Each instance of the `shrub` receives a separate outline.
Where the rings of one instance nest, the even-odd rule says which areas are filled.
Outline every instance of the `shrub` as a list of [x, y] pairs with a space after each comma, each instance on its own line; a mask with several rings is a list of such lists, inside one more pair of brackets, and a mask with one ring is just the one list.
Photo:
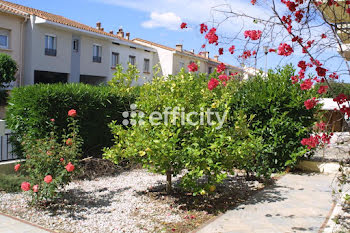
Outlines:
[[0, 191], [3, 191], [11, 193], [13, 192], [17, 192], [21, 191], [21, 189], [20, 187], [22, 182], [26, 181], [27, 179], [27, 177], [19, 175], [13, 174], [1, 174], [0, 172]]
[[237, 92], [233, 93], [231, 108], [232, 113], [241, 109], [247, 115], [254, 116], [249, 128], [254, 131], [254, 135], [263, 139], [263, 150], [256, 158], [256, 165], [252, 167], [252, 171], [257, 172], [275, 172], [283, 170], [287, 166], [291, 167], [295, 165], [298, 159], [306, 153], [307, 149], [301, 144], [301, 140], [309, 136], [313, 126], [317, 119], [316, 113], [319, 107], [307, 110], [304, 105], [304, 101], [316, 95], [316, 90], [301, 90], [298, 83], [292, 85], [290, 77], [294, 75], [294, 70], [290, 65], [283, 68], [279, 68], [274, 71], [270, 70], [267, 77], [258, 76], [248, 81], [244, 82], [242, 87]]
[[[206, 74], [185, 73], [183, 69], [178, 75], [166, 77], [155, 77], [151, 83], [147, 83], [140, 87], [131, 87], [130, 82], [126, 81], [127, 87], [117, 89], [129, 92], [137, 91], [136, 103], [138, 116], [129, 120], [143, 122], [129, 127], [124, 127], [113, 122], [110, 126], [115, 140], [114, 146], [105, 150], [105, 158], [109, 159], [116, 163], [128, 159], [135, 161], [142, 164], [151, 171], [167, 175], [167, 191], [171, 191], [171, 177], [177, 175], [185, 169], [186, 173], [181, 180], [182, 187], [196, 194], [203, 194], [215, 190], [215, 184], [220, 183], [229, 173], [233, 173], [234, 167], [241, 167], [250, 166], [250, 161], [254, 161], [260, 147], [260, 140], [252, 135], [248, 126], [250, 119], [240, 111], [227, 115], [226, 120], [220, 123], [218, 117], [213, 117], [210, 123], [197, 124], [181, 123], [182, 114], [174, 115], [170, 113], [176, 108], [185, 113], [195, 112], [199, 115], [192, 115], [191, 120], [200, 123], [201, 113], [209, 111], [218, 113], [221, 119], [227, 112], [232, 94], [237, 90], [239, 83], [234, 80], [227, 81], [226, 87], [222, 81], [214, 90], [215, 84], [208, 89], [208, 78]], [[168, 123], [163, 123], [164, 119], [157, 119], [153, 112], [165, 113], [167, 109], [171, 112], [163, 115], [168, 117]], [[217, 72], [211, 75], [213, 81], [217, 76]], [[117, 79], [122, 75], [116, 75]], [[125, 77], [131, 79], [134, 77]]]
[[68, 128], [63, 135], [62, 142], [55, 134], [53, 119], [49, 126], [52, 130], [48, 137], [38, 139], [25, 136], [22, 143], [26, 158], [24, 165], [16, 165], [15, 170], [24, 172], [28, 175], [29, 179], [21, 184], [22, 191], [29, 191], [32, 195], [32, 202], [36, 203], [40, 201], [53, 201], [58, 197], [59, 189], [64, 187], [70, 181], [72, 176], [76, 170], [77, 162], [81, 155], [81, 145], [82, 141], [79, 135], [79, 131], [77, 121], [71, 113], [67, 115]]
[[[122, 121], [122, 117], [121, 113], [125, 110], [124, 106], [125, 98], [119, 96], [117, 90], [113, 90], [107, 86], [94, 86], [83, 84], [74, 84], [42, 84], [22, 87], [13, 89], [10, 96], [6, 119], [7, 125], [13, 132], [20, 143], [23, 139], [24, 135], [36, 138], [43, 138], [47, 136], [51, 130], [48, 123], [49, 119], [54, 118], [57, 127], [55, 133], [59, 138], [62, 134], [67, 125], [66, 120], [66, 113], [71, 107], [78, 111], [77, 119], [79, 119], [79, 123], [80, 134], [83, 139], [83, 148], [84, 156], [101, 156], [101, 148], [111, 145], [112, 136], [107, 125], [113, 120]], [[16, 145], [17, 150], [21, 151], [21, 145]]]
[[16, 80], [15, 76], [18, 70], [16, 62], [8, 55], [3, 53], [0, 53], [0, 87], [5, 87], [11, 82]]

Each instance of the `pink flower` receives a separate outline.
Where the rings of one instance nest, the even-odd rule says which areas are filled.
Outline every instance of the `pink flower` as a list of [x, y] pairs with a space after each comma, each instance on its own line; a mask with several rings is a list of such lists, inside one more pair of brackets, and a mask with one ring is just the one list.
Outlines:
[[260, 39], [261, 35], [262, 35], [262, 31], [258, 30], [248, 30], [244, 32], [244, 34], [245, 38], [249, 37], [252, 40], [256, 40]]
[[71, 117], [76, 117], [77, 113], [76, 110], [72, 109], [68, 111], [68, 116]]
[[325, 86], [320, 86], [318, 92], [319, 94], [323, 94], [327, 92], [328, 88], [328, 86], [324, 85]]
[[183, 22], [182, 24], [181, 22], [180, 28], [182, 29], [187, 28], [187, 23]]
[[294, 52], [293, 48], [289, 45], [285, 43], [281, 43], [278, 48], [278, 55], [284, 56], [288, 56], [290, 55]]
[[192, 62], [188, 65], [188, 68], [189, 72], [194, 72], [198, 71], [198, 65], [196, 63]]
[[20, 169], [21, 165], [22, 164], [16, 164], [14, 167], [14, 169], [16, 172]]
[[60, 162], [63, 162], [64, 160], [64, 158], [60, 158]]
[[68, 172], [70, 172], [74, 171], [75, 167], [70, 161], [66, 166], [67, 167], [65, 167]]
[[51, 175], [47, 175], [44, 179], [44, 183], [45, 182], [48, 184], [52, 182], [52, 180], [53, 180]]
[[310, 80], [312, 79], [308, 79], [306, 80], [302, 83], [300, 84], [301, 90], [307, 90], [311, 89], [311, 88], [313, 84], [314, 83]]
[[208, 82], [208, 89], [211, 90], [215, 89], [219, 84], [219, 81], [217, 79], [213, 78]]
[[233, 45], [229, 48], [229, 52], [232, 54], [234, 54], [235, 50], [235, 46]]
[[307, 109], [309, 110], [315, 107], [316, 106], [318, 101], [317, 101], [315, 97], [311, 98], [313, 99], [309, 99], [305, 101], [304, 100], [304, 104], [306, 108]]
[[39, 186], [38, 185], [34, 185], [33, 188], [33, 192], [36, 192], [34, 193], [38, 192], [39, 188]]
[[55, 122], [55, 119], [53, 118], [49, 120], [52, 122]]
[[218, 65], [217, 68], [217, 72], [220, 73], [224, 71], [225, 71], [226, 67], [224, 63], [222, 63]]
[[218, 78], [222, 81], [228, 81], [229, 79], [227, 75], [226, 74], [222, 74], [221, 76], [220, 74]]
[[30, 186], [31, 186], [29, 182], [22, 182], [21, 187], [22, 190], [25, 191], [29, 191], [30, 190]]
[[206, 34], [205, 38], [208, 40], [209, 44], [214, 44], [218, 45], [218, 37], [216, 33], [216, 28], [211, 28], [207, 34]]

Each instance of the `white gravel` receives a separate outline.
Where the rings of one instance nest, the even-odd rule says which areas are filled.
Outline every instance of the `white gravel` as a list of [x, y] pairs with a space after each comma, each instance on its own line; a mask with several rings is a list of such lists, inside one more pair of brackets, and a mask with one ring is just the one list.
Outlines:
[[164, 176], [149, 173], [144, 170], [139, 169], [128, 171], [115, 176], [99, 178], [92, 181], [76, 181], [71, 183], [67, 187], [69, 203], [66, 204], [64, 208], [59, 208], [55, 210], [48, 210], [38, 211], [27, 206], [28, 195], [22, 193], [10, 194], [0, 193], [0, 209], [37, 224], [56, 230], [64, 232], [136, 232], [159, 232], [163, 231], [164, 224], [177, 222], [182, 220], [179, 213], [185, 211], [170, 207], [170, 206], [164, 202], [155, 201], [146, 195], [139, 195], [139, 192], [146, 190], [150, 187], [164, 182]]

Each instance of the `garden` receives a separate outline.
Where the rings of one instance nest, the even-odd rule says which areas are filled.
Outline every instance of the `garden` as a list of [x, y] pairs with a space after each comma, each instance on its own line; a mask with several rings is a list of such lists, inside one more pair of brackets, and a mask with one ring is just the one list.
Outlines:
[[[299, 142], [308, 137], [318, 118], [317, 107], [308, 111], [303, 102], [318, 94], [313, 90], [301, 90], [298, 84], [291, 85], [290, 78], [296, 70], [290, 65], [269, 71], [268, 76], [258, 75], [253, 79], [242, 82], [238, 74], [230, 77], [218, 69], [209, 75], [196, 72], [200, 64], [191, 64], [190, 71], [184, 69], [177, 75], [166, 77], [154, 77], [153, 81], [142, 86], [132, 86], [132, 81], [139, 78], [137, 69], [131, 65], [125, 72], [120, 66], [109, 86], [93, 86], [82, 84], [42, 84], [17, 88], [12, 91], [8, 101], [7, 123], [14, 133], [13, 139], [16, 151], [24, 160], [14, 166], [15, 175], [5, 175], [0, 184], [0, 210], [53, 230], [67, 232], [190, 232], [215, 216], [235, 207], [263, 188], [273, 183], [277, 175], [292, 169], [309, 149]], [[184, 118], [180, 115], [197, 112]]]

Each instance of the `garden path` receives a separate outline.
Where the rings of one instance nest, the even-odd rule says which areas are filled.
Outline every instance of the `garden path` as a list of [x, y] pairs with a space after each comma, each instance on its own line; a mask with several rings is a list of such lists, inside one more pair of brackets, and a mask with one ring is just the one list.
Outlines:
[[16, 219], [18, 218], [11, 217], [4, 214], [0, 213], [0, 233], [46, 233], [51, 232], [44, 229], [40, 227], [27, 222], [27, 221]]

